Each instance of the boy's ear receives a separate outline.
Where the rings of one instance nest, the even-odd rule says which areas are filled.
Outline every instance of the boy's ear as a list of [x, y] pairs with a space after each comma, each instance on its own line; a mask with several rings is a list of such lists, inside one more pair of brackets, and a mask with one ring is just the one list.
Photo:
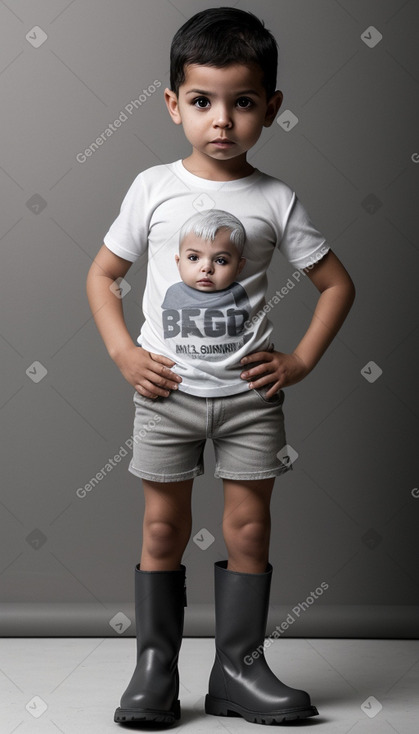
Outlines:
[[179, 267], [179, 264], [180, 258], [178, 254], [175, 254], [175, 260], [178, 267]]
[[175, 124], [181, 124], [182, 122], [180, 114], [177, 95], [173, 91], [168, 88], [166, 88], [164, 92], [164, 96], [167, 108], [172, 119]]
[[282, 91], [276, 90], [267, 103], [267, 107], [264, 124], [264, 127], [270, 127], [275, 119], [276, 116], [281, 106], [283, 100], [283, 96]]
[[246, 258], [242, 257], [241, 257], [238, 264], [238, 269], [237, 274], [240, 274], [244, 267], [246, 262]]

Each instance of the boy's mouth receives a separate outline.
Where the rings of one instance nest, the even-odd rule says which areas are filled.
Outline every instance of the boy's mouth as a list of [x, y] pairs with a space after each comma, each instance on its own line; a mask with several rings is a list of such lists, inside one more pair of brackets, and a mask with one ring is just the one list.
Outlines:
[[226, 148], [234, 145], [234, 142], [231, 141], [225, 138], [218, 138], [213, 140], [210, 142], [218, 147]]
[[215, 284], [209, 279], [205, 278], [198, 281], [198, 285], [205, 286], [212, 286]]

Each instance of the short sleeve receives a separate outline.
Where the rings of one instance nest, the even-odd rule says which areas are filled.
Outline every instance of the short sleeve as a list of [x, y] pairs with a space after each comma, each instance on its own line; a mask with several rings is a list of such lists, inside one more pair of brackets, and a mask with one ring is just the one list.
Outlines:
[[308, 215], [295, 193], [293, 193], [286, 220], [282, 238], [278, 246], [280, 250], [291, 264], [299, 269], [304, 269], [314, 264], [324, 256], [330, 249], [323, 235], [315, 228]]
[[149, 196], [142, 174], [139, 174], [130, 187], [123, 200], [118, 216], [110, 227], [104, 238], [105, 245], [115, 254], [131, 262], [135, 261], [147, 250], [150, 213], [148, 204]]

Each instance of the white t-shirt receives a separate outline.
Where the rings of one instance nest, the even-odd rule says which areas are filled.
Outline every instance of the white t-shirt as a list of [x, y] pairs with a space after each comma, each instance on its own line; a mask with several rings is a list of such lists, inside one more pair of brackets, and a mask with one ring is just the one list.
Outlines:
[[[105, 236], [104, 243], [116, 255], [133, 262], [148, 250], [147, 280], [143, 298], [144, 322], [137, 342], [146, 350], [169, 357], [177, 364], [171, 369], [182, 377], [179, 389], [201, 397], [214, 397], [239, 393], [247, 389], [247, 382], [240, 378], [242, 357], [249, 353], [269, 349], [272, 325], [263, 309], [267, 284], [266, 272], [276, 246], [298, 270], [313, 264], [329, 250], [324, 238], [314, 227], [295, 193], [283, 182], [256, 170], [245, 178], [226, 182], [203, 179], [185, 170], [182, 160], [170, 164], [155, 166], [139, 174], [130, 187], [122, 203], [120, 213]], [[246, 258], [245, 266], [235, 282], [222, 291], [204, 292], [196, 290], [181, 281], [175, 258], [179, 251], [179, 232], [184, 222], [194, 214], [212, 208], [228, 211], [241, 221], [246, 232], [246, 241], [242, 255]]]

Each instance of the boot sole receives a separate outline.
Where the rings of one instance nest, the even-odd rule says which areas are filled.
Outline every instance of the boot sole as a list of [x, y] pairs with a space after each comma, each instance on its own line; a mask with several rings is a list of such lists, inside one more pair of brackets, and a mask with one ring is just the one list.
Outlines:
[[179, 700], [175, 702], [172, 711], [164, 711], [152, 709], [129, 709], [117, 708], [114, 715], [114, 721], [118, 723], [143, 722], [154, 722], [159, 723], [174, 724], [176, 720], [179, 720], [181, 715], [180, 704]]
[[252, 711], [232, 702], [215, 698], [207, 694], [205, 701], [205, 713], [217, 716], [240, 716], [250, 723], [266, 724], [271, 725], [293, 720], [302, 719], [318, 715], [318, 711], [315, 706], [311, 706], [304, 708], [291, 708], [264, 714], [260, 712]]

